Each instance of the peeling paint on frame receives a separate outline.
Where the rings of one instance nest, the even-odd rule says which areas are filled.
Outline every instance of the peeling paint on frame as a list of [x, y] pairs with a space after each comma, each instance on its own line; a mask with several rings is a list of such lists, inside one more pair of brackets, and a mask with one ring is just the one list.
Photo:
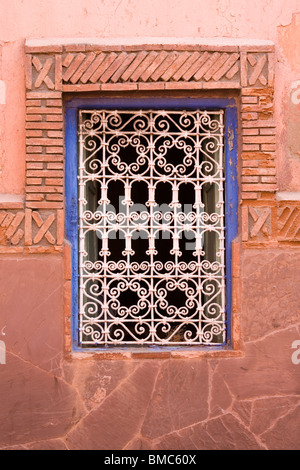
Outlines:
[[[238, 189], [237, 166], [238, 145], [237, 124], [237, 107], [234, 99], [194, 98], [171, 98], [109, 99], [81, 98], [77, 97], [66, 102], [65, 113], [65, 124], [66, 162], [65, 177], [66, 199], [66, 234], [72, 248], [72, 298], [71, 305], [72, 313], [71, 328], [73, 351], [83, 351], [78, 344], [78, 211], [77, 202], [78, 198], [77, 191], [77, 113], [80, 108], [90, 109], [99, 108], [118, 109], [127, 108], [136, 109], [140, 108], [167, 109], [194, 109], [198, 108], [213, 109], [225, 109], [225, 127], [224, 131], [225, 139], [225, 215], [226, 237], [226, 300], [227, 346], [231, 348], [231, 325], [232, 291], [231, 271], [232, 267], [232, 242], [238, 234]], [[91, 349], [85, 348], [83, 352], [107, 352], [107, 349]], [[172, 349], [182, 350], [187, 348], [191, 351], [191, 347], [177, 347]], [[224, 349], [224, 346], [209, 348], [210, 349]], [[162, 350], [161, 346], [156, 348], [157, 352]], [[197, 346], [197, 349], [204, 349], [204, 346]], [[126, 348], [119, 348], [116, 349], [121, 351]], [[125, 349], [129, 352], [130, 348]]]

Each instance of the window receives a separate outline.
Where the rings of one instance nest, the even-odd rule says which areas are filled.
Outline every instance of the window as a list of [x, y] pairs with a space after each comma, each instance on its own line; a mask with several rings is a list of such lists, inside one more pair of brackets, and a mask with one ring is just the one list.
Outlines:
[[[233, 129], [231, 112], [216, 102], [203, 106], [201, 102], [183, 103], [168, 101], [167, 106], [160, 106], [161, 101], [142, 100], [134, 104], [129, 100], [116, 107], [117, 102], [104, 101], [97, 106], [70, 106], [77, 123], [77, 188], [72, 181], [66, 191], [77, 195], [76, 218], [78, 222], [76, 234], [72, 223], [71, 236], [76, 249], [75, 271], [77, 275], [73, 283], [76, 303], [73, 299], [75, 342], [80, 348], [127, 347], [224, 346], [230, 337], [230, 241], [235, 233], [232, 209], [236, 209], [236, 195], [232, 195], [232, 178], [228, 179], [228, 174], [235, 172], [234, 160], [229, 161], [233, 154], [232, 143], [227, 144], [226, 137]], [[73, 139], [67, 141], [67, 153], [75, 153], [73, 121], [72, 127]], [[74, 158], [71, 173], [74, 180]]]

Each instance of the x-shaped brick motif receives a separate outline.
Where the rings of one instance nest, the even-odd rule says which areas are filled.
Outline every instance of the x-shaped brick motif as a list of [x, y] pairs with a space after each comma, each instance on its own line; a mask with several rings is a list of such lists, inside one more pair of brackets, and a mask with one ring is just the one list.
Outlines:
[[38, 233], [34, 236], [33, 243], [35, 244], [39, 243], [44, 236], [48, 241], [50, 244], [54, 244], [56, 240], [53, 236], [49, 231], [50, 226], [51, 226], [55, 219], [55, 215], [53, 214], [49, 215], [45, 221], [43, 221], [43, 220], [38, 212], [32, 212], [32, 217], [36, 223], [39, 229]]
[[42, 66], [42, 64], [38, 57], [32, 57], [32, 62], [37, 72], [39, 72], [38, 76], [34, 84], [35, 88], [39, 88], [43, 82], [47, 85], [48, 88], [52, 90], [55, 88], [54, 84], [48, 75], [53, 63], [53, 59], [52, 58], [48, 58]]
[[[267, 224], [268, 219], [270, 215], [270, 208], [264, 208], [261, 213], [259, 210], [252, 207], [243, 207], [243, 221], [244, 225], [243, 236], [243, 241], [249, 241], [249, 235], [251, 239], [255, 238], [261, 232], [265, 236], [269, 236], [270, 234], [269, 228]], [[250, 229], [249, 217], [249, 213], [254, 223]]]
[[[28, 245], [37, 244], [41, 241], [44, 236], [50, 244], [55, 244], [56, 240], [55, 238], [49, 230], [55, 219], [55, 214], [49, 214], [44, 221], [41, 216], [37, 211], [33, 211], [29, 209], [25, 209], [25, 244]], [[33, 235], [33, 227], [32, 222], [34, 219], [35, 223], [39, 230]]]
[[248, 54], [247, 58], [249, 63], [253, 68], [253, 70], [249, 78], [249, 83], [251, 86], [255, 84], [258, 79], [262, 85], [265, 86], [267, 85], [267, 80], [263, 73], [262, 72], [267, 59], [265, 54], [261, 56], [261, 57], [257, 59], [253, 54]]

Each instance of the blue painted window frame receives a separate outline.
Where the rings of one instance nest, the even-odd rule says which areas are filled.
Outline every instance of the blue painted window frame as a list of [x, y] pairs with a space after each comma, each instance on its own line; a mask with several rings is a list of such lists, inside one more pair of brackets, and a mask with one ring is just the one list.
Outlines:
[[[231, 268], [232, 264], [232, 242], [238, 234], [238, 186], [237, 169], [238, 147], [238, 126], [236, 101], [232, 98], [154, 98], [89, 98], [75, 97], [65, 101], [65, 187], [66, 209], [66, 236], [71, 245], [72, 281], [71, 320], [72, 350], [84, 352], [108, 350], [104, 347], [94, 348], [81, 348], [78, 342], [78, 220], [77, 170], [78, 166], [77, 144], [78, 126], [78, 110], [83, 109], [176, 109], [180, 110], [191, 109], [224, 110], [225, 114], [224, 142], [225, 148], [225, 217], [226, 277], [226, 326], [227, 336], [226, 343], [219, 346], [179, 346], [175, 348], [220, 349], [231, 346], [231, 324], [232, 290]], [[157, 349], [173, 349], [169, 347], [156, 346]], [[118, 347], [118, 349], [130, 349], [130, 347]]]

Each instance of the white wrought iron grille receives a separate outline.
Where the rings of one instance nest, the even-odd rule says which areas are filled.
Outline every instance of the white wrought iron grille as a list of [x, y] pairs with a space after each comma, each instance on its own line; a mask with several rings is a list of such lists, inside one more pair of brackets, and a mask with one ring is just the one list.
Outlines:
[[79, 119], [79, 342], [82, 347], [94, 347], [120, 345], [213, 345], [224, 343], [226, 339], [225, 296], [225, 265], [223, 111], [194, 110], [190, 111], [165, 110], [80, 110]]

